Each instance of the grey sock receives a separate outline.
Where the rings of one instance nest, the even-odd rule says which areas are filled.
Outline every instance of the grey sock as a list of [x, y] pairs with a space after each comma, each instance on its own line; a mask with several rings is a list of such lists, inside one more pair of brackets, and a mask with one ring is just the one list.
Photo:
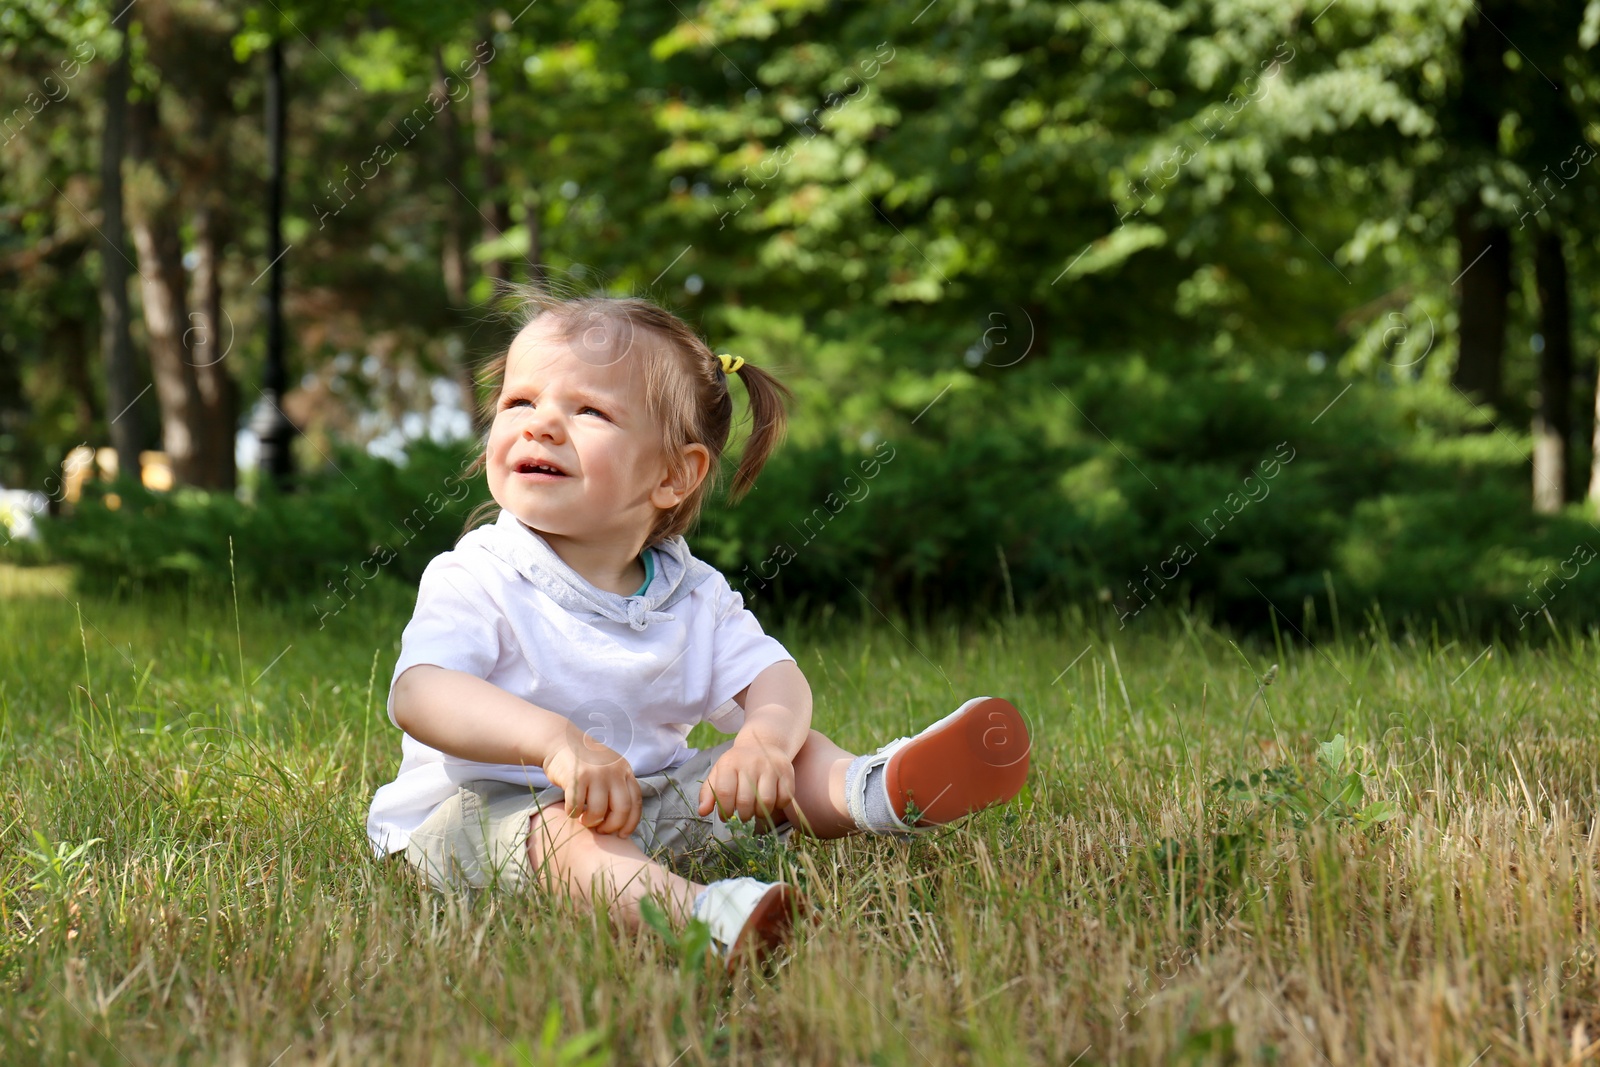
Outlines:
[[[874, 768], [867, 774], [864, 791], [865, 824], [858, 823], [858, 829], [867, 832], [886, 833], [894, 824], [893, 820], [895, 815], [886, 784], [886, 767], [881, 765]], [[847, 769], [846, 782], [846, 795], [855, 795], [861, 777], [872, 757], [867, 754], [855, 758]]]
[[895, 816], [888, 792], [886, 781], [886, 765], [880, 765], [869, 772], [866, 781], [866, 790], [865, 797], [868, 820], [871, 825], [878, 826], [892, 825], [891, 818]]

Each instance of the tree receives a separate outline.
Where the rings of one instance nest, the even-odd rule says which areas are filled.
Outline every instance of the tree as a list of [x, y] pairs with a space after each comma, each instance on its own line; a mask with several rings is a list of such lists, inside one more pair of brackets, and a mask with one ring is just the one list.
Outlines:
[[1573, 363], [1568, 271], [1561, 232], [1554, 228], [1540, 228], [1535, 235], [1535, 273], [1540, 315], [1539, 396], [1533, 427], [1533, 510], [1547, 514], [1558, 513], [1568, 500], [1568, 469], [1571, 429]]
[[[1475, 400], [1496, 408], [1501, 400], [1508, 300], [1512, 287], [1511, 239], [1505, 226], [1485, 210], [1482, 185], [1468, 181], [1464, 197], [1454, 210], [1454, 225], [1457, 244], [1459, 344], [1454, 380], [1456, 387]], [[1507, 19], [1509, 4], [1491, 2], [1468, 17], [1461, 39], [1460, 76], [1453, 99], [1444, 114], [1444, 126], [1465, 165], [1485, 173], [1499, 156], [1499, 128], [1507, 82], [1502, 42], [1494, 21]]]
[[[237, 399], [226, 361], [230, 334], [223, 312], [221, 261], [226, 239], [234, 83], [240, 72], [229, 45], [235, 26], [230, 16], [208, 5], [156, 0], [135, 10], [148, 45], [146, 79], [153, 84], [132, 107], [132, 232], [139, 259], [143, 310], [153, 378], [162, 413], [162, 439], [177, 481], [210, 488], [231, 489], [235, 483], [234, 440], [237, 423]], [[185, 264], [184, 228], [194, 233], [194, 294]]]
[[122, 183], [130, 57], [127, 29], [130, 6], [117, 12], [113, 25], [115, 56], [111, 61], [103, 88], [103, 115], [100, 147], [101, 261], [99, 274], [100, 346], [107, 389], [107, 401], [112, 413], [109, 431], [118, 458], [119, 470], [130, 477], [139, 478], [142, 435], [140, 414], [136, 407], [136, 370], [131, 336], [128, 288], [129, 265], [125, 250]]

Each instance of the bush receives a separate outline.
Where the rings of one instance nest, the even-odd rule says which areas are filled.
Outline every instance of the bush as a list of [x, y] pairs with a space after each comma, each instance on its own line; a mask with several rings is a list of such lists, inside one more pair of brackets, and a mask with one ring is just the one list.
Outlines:
[[236, 575], [240, 595], [253, 597], [316, 596], [329, 611], [364, 585], [386, 577], [415, 584], [431, 557], [450, 548], [462, 532], [468, 512], [488, 496], [481, 479], [465, 475], [471, 451], [423, 443], [413, 448], [404, 467], [352, 451], [341, 453], [332, 468], [305, 477], [294, 493], [263, 492], [255, 503], [241, 502], [232, 495], [187, 489], [159, 495], [130, 485], [92, 486], [70, 517], [40, 523], [42, 542], [53, 559], [77, 564], [80, 590], [103, 594], [142, 593], [169, 589], [211, 591], [228, 588]]
[[[1336, 601], [1348, 617], [1376, 604], [1392, 619], [1448, 617], [1464, 625], [1526, 631], [1547, 609], [1556, 620], [1600, 620], [1600, 534], [1579, 510], [1546, 519], [1530, 514], [1525, 459], [1505, 434], [1482, 432], [1470, 407], [1446, 387], [1360, 383], [1330, 407], [1346, 384], [1291, 366], [1272, 376], [1262, 366], [1176, 353], [919, 374], [874, 367], [871, 350], [853, 357], [800, 347], [788, 357], [816, 361], [803, 375], [792, 431], [748, 499], [733, 507], [715, 492], [690, 543], [758, 607], [796, 613], [840, 605], [862, 614], [918, 614], [945, 609], [1055, 609], [1072, 602], [1103, 603], [1115, 625], [1132, 625], [1147, 608], [1197, 604], [1241, 628], [1269, 627], [1274, 606], [1298, 629], [1328, 622]], [[69, 519], [41, 523], [47, 551], [79, 566], [84, 588], [104, 592], [228, 585], [230, 538], [241, 593], [304, 598], [319, 617], [336, 611], [366, 583], [387, 577], [414, 585], [430, 558], [454, 545], [470, 509], [488, 496], [481, 476], [464, 477], [471, 450], [422, 444], [403, 467], [352, 452], [287, 495], [267, 495], [253, 504], [190, 490], [163, 496], [123, 488], [118, 511], [96, 493]], [[851, 393], [837, 405], [824, 402], [829, 387]]]
[[[1526, 461], [1515, 440], [1489, 429], [1448, 384], [1366, 382], [1351, 384], [1292, 364], [1264, 374], [1266, 364], [1171, 353], [1110, 360], [1046, 361], [925, 378], [921, 393], [906, 392], [894, 373], [861, 371], [855, 382], [884, 382], [875, 397], [858, 385], [850, 403], [880, 416], [819, 444], [780, 451], [747, 504], [710, 508], [695, 543], [751, 600], [793, 605], [849, 604], [863, 612], [978, 607], [1052, 610], [1070, 602], [1099, 601], [1125, 626], [1151, 606], [1198, 605], [1246, 629], [1271, 626], [1274, 606], [1299, 628], [1376, 605], [1393, 617], [1453, 619], [1465, 626], [1523, 630], [1547, 608], [1556, 620], [1600, 621], [1600, 566], [1586, 566], [1600, 551], [1600, 533], [1578, 507], [1553, 518], [1531, 514]], [[839, 408], [800, 413], [795, 438], [820, 436], [807, 419], [837, 419]]]

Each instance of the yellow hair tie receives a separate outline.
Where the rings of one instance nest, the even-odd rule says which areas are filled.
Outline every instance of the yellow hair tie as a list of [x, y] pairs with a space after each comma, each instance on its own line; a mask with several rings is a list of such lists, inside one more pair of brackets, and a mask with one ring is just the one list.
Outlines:
[[744, 358], [739, 356], [731, 356], [727, 354], [719, 354], [717, 358], [719, 359], [724, 374], [730, 374], [738, 372], [745, 364]]

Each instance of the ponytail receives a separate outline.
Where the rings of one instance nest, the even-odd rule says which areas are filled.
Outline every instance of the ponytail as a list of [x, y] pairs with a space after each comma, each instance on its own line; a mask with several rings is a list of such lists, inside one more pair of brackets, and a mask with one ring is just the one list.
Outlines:
[[793, 393], [770, 373], [741, 360], [733, 371], [743, 382], [749, 399], [751, 429], [728, 494], [730, 501], [738, 501], [753, 487], [757, 477], [784, 434], [787, 422], [785, 400], [792, 399]]

